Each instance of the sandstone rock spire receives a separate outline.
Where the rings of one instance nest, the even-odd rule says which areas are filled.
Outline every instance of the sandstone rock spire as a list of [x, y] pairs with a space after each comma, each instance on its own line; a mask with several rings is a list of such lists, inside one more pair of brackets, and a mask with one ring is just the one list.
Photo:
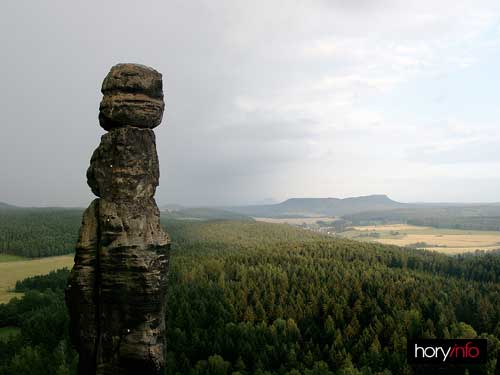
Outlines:
[[159, 181], [159, 166], [153, 129], [161, 123], [164, 107], [161, 74], [152, 68], [135, 64], [118, 64], [112, 68], [104, 80], [102, 87], [103, 98], [100, 106], [99, 121], [107, 133], [102, 136], [100, 144], [93, 153], [87, 173], [88, 185], [97, 197], [84, 213], [76, 249], [75, 260], [66, 291], [66, 301], [70, 315], [70, 332], [73, 343], [79, 354], [79, 375], [104, 374], [163, 374], [166, 347], [165, 334], [165, 302], [170, 240], [159, 224], [159, 211], [153, 196]]

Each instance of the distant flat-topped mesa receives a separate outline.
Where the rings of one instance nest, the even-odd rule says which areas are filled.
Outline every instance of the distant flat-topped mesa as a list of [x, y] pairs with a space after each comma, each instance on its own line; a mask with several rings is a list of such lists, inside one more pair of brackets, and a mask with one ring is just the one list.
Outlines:
[[163, 375], [165, 370], [165, 353], [166, 349], [165, 326], [166, 294], [170, 239], [160, 225], [160, 214], [154, 198], [155, 190], [159, 183], [159, 165], [153, 128], [160, 124], [164, 108], [161, 73], [142, 65], [120, 64], [113, 67], [105, 79], [102, 88], [104, 96], [100, 108], [99, 122], [108, 132], [101, 137], [101, 142], [93, 154], [87, 172], [88, 185], [97, 197], [84, 212], [75, 254], [75, 263], [70, 275], [66, 292], [66, 301], [69, 311], [71, 340], [79, 354], [78, 375]]
[[129, 126], [143, 128], [154, 128], [160, 124], [163, 116], [164, 106], [162, 84], [162, 75], [154, 69], [143, 65], [135, 64], [116, 64], [110, 71], [103, 82], [101, 90], [104, 96], [100, 105], [99, 121], [101, 126], [106, 130], [119, 127]]

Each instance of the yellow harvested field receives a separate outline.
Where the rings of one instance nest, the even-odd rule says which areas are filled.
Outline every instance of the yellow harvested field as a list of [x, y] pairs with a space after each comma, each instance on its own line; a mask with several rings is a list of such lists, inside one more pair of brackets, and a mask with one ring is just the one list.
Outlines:
[[407, 234], [402, 238], [381, 238], [380, 241], [388, 244], [402, 246], [410, 245], [419, 242], [425, 242], [430, 247], [434, 245], [434, 247], [444, 246], [458, 248], [472, 248], [477, 249], [485, 247], [495, 247], [500, 248], [500, 233], [496, 237], [489, 234], [481, 235], [475, 234], [471, 235], [465, 234]]
[[411, 225], [403, 224], [391, 224], [387, 225], [382, 225], [360, 226], [356, 226], [352, 228], [361, 231], [395, 231], [418, 230], [428, 230], [433, 228], [428, 227]]
[[65, 256], [50, 257], [31, 260], [27, 260], [6, 262], [0, 262], [0, 303], [5, 303], [15, 296], [22, 296], [22, 293], [14, 293], [9, 290], [13, 290], [17, 281], [32, 276], [46, 274], [53, 270], [59, 269], [64, 267], [71, 268], [74, 262], [74, 255], [63, 255]]
[[[477, 250], [493, 250], [500, 249], [500, 232], [494, 231], [465, 230], [436, 228], [401, 224], [392, 224], [388, 225], [355, 226], [349, 236], [349, 238], [374, 241], [386, 244], [401, 246], [407, 246], [411, 245], [421, 248], [451, 254], [470, 252]], [[377, 234], [375, 236], [366, 237], [367, 232]]]
[[318, 221], [333, 221], [337, 219], [334, 217], [315, 217], [293, 218], [269, 218], [257, 217], [253, 217], [256, 221], [260, 221], [269, 223], [288, 224], [295, 225], [299, 225], [304, 223], [309, 224], [314, 224]]

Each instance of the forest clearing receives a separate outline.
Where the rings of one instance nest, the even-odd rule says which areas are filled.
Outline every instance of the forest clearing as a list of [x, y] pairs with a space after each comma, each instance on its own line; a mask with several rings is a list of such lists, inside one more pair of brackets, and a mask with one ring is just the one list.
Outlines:
[[26, 260], [6, 261], [4, 259], [13, 259], [8, 256], [2, 254], [0, 258], [0, 273], [2, 276], [0, 279], [0, 303], [7, 303], [11, 298], [22, 296], [22, 293], [16, 293], [13, 290], [17, 281], [36, 275], [43, 275], [48, 273], [51, 271], [65, 267], [70, 268], [73, 266], [73, 261], [74, 255], [72, 254], [60, 256], [31, 259], [23, 258]]

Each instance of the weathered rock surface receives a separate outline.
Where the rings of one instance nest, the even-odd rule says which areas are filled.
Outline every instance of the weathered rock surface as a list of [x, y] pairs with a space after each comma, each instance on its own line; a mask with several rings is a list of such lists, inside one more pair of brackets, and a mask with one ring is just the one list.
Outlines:
[[155, 136], [153, 130], [128, 127], [114, 129], [102, 136], [100, 145], [93, 153], [90, 165], [87, 171], [87, 181], [94, 194], [102, 198], [112, 201], [128, 200], [135, 201], [152, 199], [159, 181], [159, 166], [155, 143]]
[[162, 119], [164, 107], [162, 84], [162, 75], [153, 69], [142, 65], [132, 64], [119, 64], [114, 66], [104, 80], [101, 91], [104, 95], [100, 105], [99, 120], [102, 127], [107, 130], [128, 125], [141, 128], [154, 128], [160, 124]]
[[[111, 114], [122, 111], [123, 117], [112, 117], [118, 120], [101, 139], [101, 143], [92, 156], [87, 175], [88, 183], [94, 193], [98, 196], [84, 213], [75, 255], [75, 264], [70, 276], [66, 293], [66, 299], [70, 315], [70, 331], [73, 343], [79, 353], [79, 374], [163, 374], [166, 347], [165, 336], [165, 306], [169, 245], [169, 238], [160, 226], [158, 209], [153, 197], [159, 180], [159, 167], [154, 132], [147, 126], [135, 125], [134, 121], [142, 117], [130, 108], [124, 110], [121, 101], [112, 101], [108, 109]], [[121, 64], [112, 68], [103, 84], [103, 94], [112, 96], [139, 91], [161, 102], [160, 121], [163, 109], [161, 75], [151, 68], [130, 64]], [[157, 122], [159, 116], [155, 114], [150, 120], [149, 125]]]

